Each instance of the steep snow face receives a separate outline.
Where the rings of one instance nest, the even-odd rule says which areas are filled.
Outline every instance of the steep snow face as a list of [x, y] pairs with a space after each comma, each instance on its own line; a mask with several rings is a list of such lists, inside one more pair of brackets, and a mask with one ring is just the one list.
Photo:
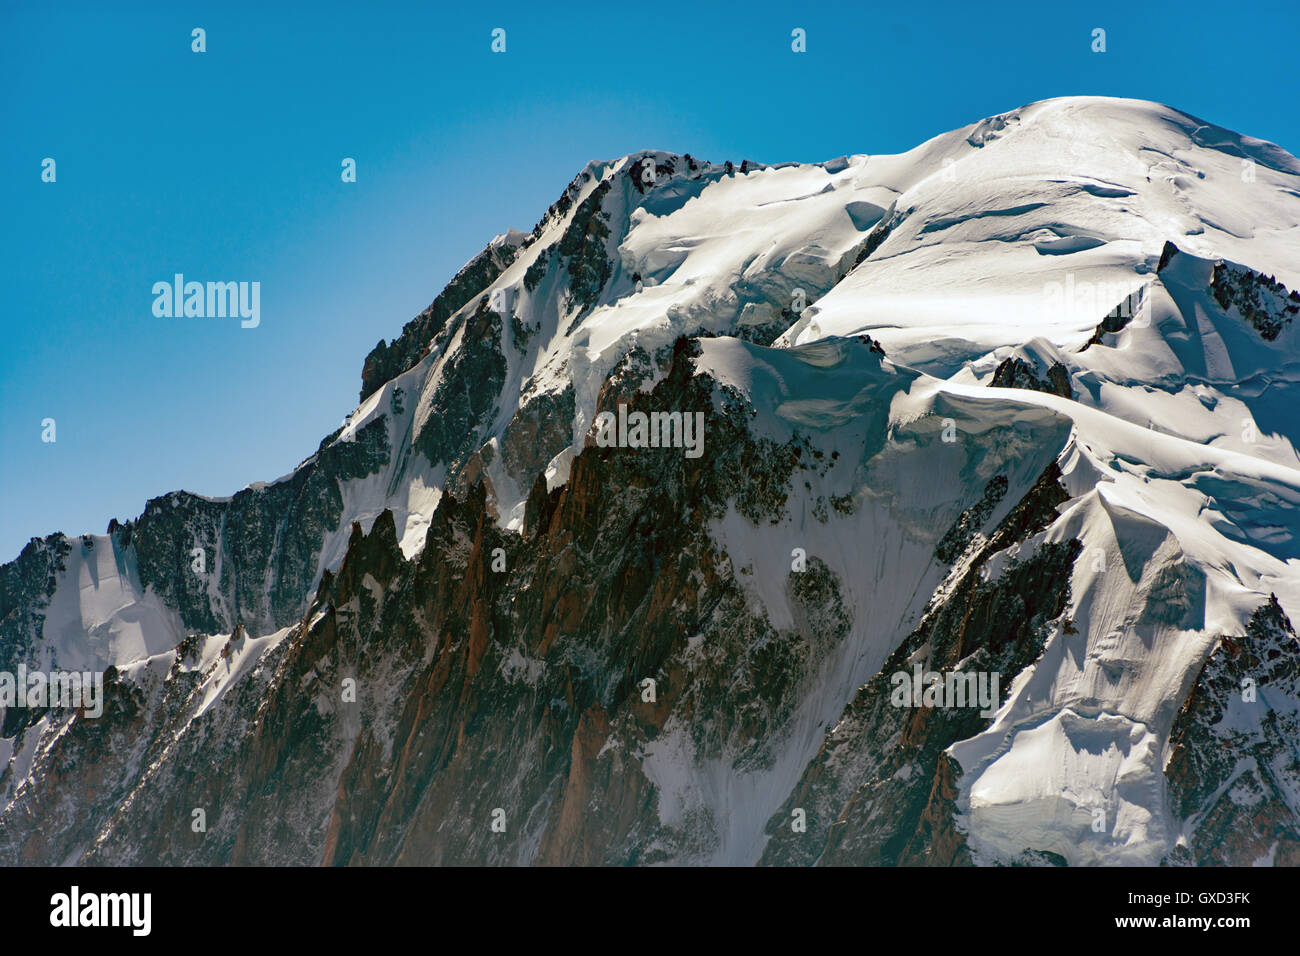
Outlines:
[[110, 666], [121, 666], [171, 649], [184, 637], [184, 629], [176, 612], [151, 591], [141, 586], [132, 550], [120, 548], [110, 535], [88, 535], [71, 540], [71, 548], [64, 559], [65, 569], [44, 616], [43, 640], [30, 664], [45, 670], [101, 671]]
[[[690, 747], [690, 726], [676, 723], [647, 749], [645, 772], [661, 791], [660, 819], [674, 827], [695, 816], [722, 821], [710, 863], [748, 866], [762, 854], [766, 826], [859, 686], [871, 677], [913, 624], [947, 570], [934, 554], [939, 537], [997, 476], [1012, 490], [990, 513], [997, 521], [1032, 485], [1068, 437], [1069, 422], [1051, 409], [1008, 400], [994, 406], [941, 393], [935, 380], [894, 364], [858, 340], [830, 339], [793, 349], [769, 349], [727, 337], [703, 340], [695, 371], [742, 397], [755, 410], [750, 432], [781, 446], [798, 437], [808, 442], [808, 456], [822, 464], [792, 483], [780, 517], [756, 524], [731, 510], [709, 530], [740, 576], [757, 616], [765, 616], [776, 628], [808, 628], [790, 601], [794, 548], [823, 565], [837, 581], [849, 628], [831, 648], [790, 719], [767, 746], [775, 758], [765, 767], [744, 766], [741, 760], [697, 760]], [[945, 440], [946, 425], [968, 437], [964, 442]]]
[[[1151, 327], [1125, 329], [1113, 343], [1063, 355], [1079, 401], [1022, 390], [1024, 400], [1054, 408], [1074, 421], [1073, 434], [1061, 458], [1065, 484], [1074, 495], [1045, 539], [1079, 538], [1085, 549], [1071, 582], [1075, 628], [1059, 630], [1035, 665], [1018, 677], [1005, 706], [987, 731], [950, 749], [967, 774], [962, 791], [972, 847], [996, 858], [1027, 849], [1051, 850], [1073, 863], [1156, 863], [1169, 849], [1171, 836], [1160, 782], [1169, 730], [1180, 702], [1219, 634], [1240, 634], [1251, 614], [1275, 592], [1285, 608], [1300, 607], [1296, 541], [1300, 480], [1291, 431], [1270, 435], [1262, 423], [1282, 422], [1288, 372], [1285, 360], [1264, 374], [1258, 361], [1259, 345], [1241, 336], [1236, 323], [1185, 282], [1208, 271], [1183, 253], [1184, 267], [1162, 271]], [[1204, 329], [1221, 328], [1217, 343], [1237, 343], [1249, 376], [1278, 375], [1281, 395], [1248, 386], [1243, 397], [1223, 378], [1176, 372], [1169, 353], [1185, 347], [1184, 333], [1192, 316]], [[1044, 776], [1029, 783], [1019, 769], [1030, 764], [1070, 768], [1068, 784]], [[943, 388], [995, 398], [999, 390], [949, 381]], [[1147, 383], [1141, 383], [1132, 367], [1146, 358], [1154, 367]], [[1108, 369], [1122, 369], [1120, 382], [1109, 378]], [[1167, 307], [1181, 299], [1187, 311]]]

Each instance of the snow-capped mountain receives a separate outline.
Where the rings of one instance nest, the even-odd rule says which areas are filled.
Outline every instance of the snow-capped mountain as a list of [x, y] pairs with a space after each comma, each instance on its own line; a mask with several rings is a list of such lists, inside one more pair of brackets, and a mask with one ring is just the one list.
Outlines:
[[[10, 863], [1193, 863], [1300, 863], [1300, 649], [1291, 622], [1300, 607], [1300, 428], [1292, 412], [1300, 393], [1300, 162], [1281, 149], [1155, 104], [1095, 97], [1048, 100], [937, 137], [904, 154], [769, 166], [649, 152], [586, 166], [532, 231], [498, 235], [399, 336], [365, 358], [359, 408], [290, 475], [219, 500], [174, 491], [102, 535], [37, 539], [0, 572], [0, 668], [106, 670], [104, 713], [8, 707], [0, 734], [0, 860]], [[959, 673], [985, 680], [986, 706], [929, 706], [897, 689], [915, 675]], [[656, 439], [703, 422], [695, 443], [637, 441], [637, 415], [650, 416]]]

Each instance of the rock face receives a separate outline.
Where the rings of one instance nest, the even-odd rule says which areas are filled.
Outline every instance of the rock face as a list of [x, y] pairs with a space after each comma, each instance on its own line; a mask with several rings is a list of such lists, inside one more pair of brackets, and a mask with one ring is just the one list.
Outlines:
[[[1300, 852], [1297, 642], [1286, 612], [1300, 607], [1300, 487], [1292, 388], [1300, 162], [1154, 103], [1071, 98], [1038, 104], [938, 137], [905, 155], [762, 167], [647, 151], [583, 169], [532, 231], [498, 236], [393, 340], [366, 356], [357, 411], [289, 476], [218, 499], [173, 491], [104, 535], [36, 539], [0, 571], [0, 670], [68, 668], [103, 674], [103, 716], [52, 698], [27, 707], [0, 702], [0, 863], [339, 865], [916, 865], [1296, 862]], [[1205, 176], [1137, 171], [1155, 149]], [[1264, 168], [1253, 191], [1234, 191], [1242, 151]], [[1276, 242], [1242, 239], [1242, 209]], [[1170, 213], [1197, 221], [1169, 242]]]
[[1166, 770], [1172, 807], [1191, 837], [1171, 853], [1173, 862], [1206, 865], [1250, 866], [1263, 862], [1284, 866], [1300, 865], [1300, 809], [1295, 798], [1300, 792], [1300, 643], [1287, 617], [1273, 595], [1251, 618], [1244, 635], [1221, 638], [1203, 668], [1176, 721], [1171, 738], [1173, 750]]
[[44, 539], [33, 538], [15, 560], [0, 567], [0, 669], [13, 672], [19, 663], [34, 657], [41, 640], [45, 616], [44, 612], [58, 585], [58, 575], [66, 569], [65, 558], [74, 546], [64, 535], [56, 533]]
[[[213, 500], [179, 491], [148, 502], [140, 518], [123, 526], [137, 561], [140, 581], [177, 611], [186, 628], [211, 633], [229, 631], [241, 623], [262, 634], [295, 622], [305, 609], [304, 600], [316, 577], [322, 544], [327, 533], [336, 528], [343, 515], [342, 484], [373, 474], [388, 462], [390, 451], [381, 420], [359, 430], [353, 442], [323, 443], [316, 456], [284, 481], [245, 489], [227, 500]], [[197, 559], [204, 571], [195, 571]]]
[[1265, 276], [1235, 264], [1221, 261], [1215, 264], [1212, 285], [1216, 300], [1224, 310], [1233, 310], [1258, 331], [1262, 338], [1269, 341], [1275, 340], [1284, 329], [1300, 311], [1300, 292], [1289, 290], [1272, 276]]
[[497, 278], [514, 259], [526, 237], [513, 231], [498, 238], [462, 268], [424, 312], [412, 319], [392, 343], [385, 343], [382, 339], [365, 359], [362, 375], [362, 386], [359, 401], [363, 402], [386, 383], [417, 364], [437, 340], [449, 318]]
[[428, 397], [433, 409], [414, 439], [414, 449], [431, 461], [448, 462], [454, 468], [463, 464], [469, 453], [480, 446], [484, 437], [479, 422], [498, 407], [500, 390], [505, 380], [507, 365], [502, 353], [503, 341], [501, 316], [488, 308], [484, 297], [471, 316], [462, 319], [459, 327], [446, 326], [443, 330], [452, 335], [459, 335], [461, 346], [453, 351], [443, 366], [441, 381]]
[[1034, 368], [1021, 358], [1013, 357], [1005, 360], [998, 367], [990, 384], [994, 387], [1026, 388], [1072, 398], [1073, 394], [1065, 367], [1059, 362], [1052, 364], [1047, 371], [1045, 380], [1040, 378]]

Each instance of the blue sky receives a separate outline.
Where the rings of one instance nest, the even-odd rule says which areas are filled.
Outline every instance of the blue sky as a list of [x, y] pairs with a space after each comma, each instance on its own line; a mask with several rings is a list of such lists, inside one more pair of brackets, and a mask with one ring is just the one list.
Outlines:
[[[1210, 3], [645, 4], [237, 3], [59, 3], [23, 5], [0, 0], [0, 262], [4, 262], [0, 361], [0, 562], [14, 557], [30, 536], [103, 531], [110, 517], [134, 518], [149, 498], [179, 488], [220, 496], [291, 471], [356, 404], [363, 357], [380, 338], [391, 339], [492, 236], [511, 226], [528, 231], [584, 163], [653, 147], [720, 160], [819, 161], [851, 152], [899, 152], [945, 130], [1043, 98], [1076, 94], [1124, 95], [1160, 101], [1300, 153], [1300, 87], [1294, 61], [1300, 6], [1292, 0], [1226, 9]], [[261, 325], [242, 330], [237, 321], [155, 318], [151, 287], [177, 272], [193, 279], [260, 281]], [[357, 183], [340, 182], [342, 158], [357, 159]], [[1091, 30], [1107, 30], [1107, 53], [1091, 53]], [[807, 54], [789, 50], [794, 27], [807, 31]], [[206, 29], [207, 53], [190, 51], [194, 27]], [[506, 29], [506, 53], [489, 50], [494, 27]], [[40, 182], [44, 157], [56, 160], [57, 182]], [[40, 440], [45, 418], [56, 420], [57, 442]]]

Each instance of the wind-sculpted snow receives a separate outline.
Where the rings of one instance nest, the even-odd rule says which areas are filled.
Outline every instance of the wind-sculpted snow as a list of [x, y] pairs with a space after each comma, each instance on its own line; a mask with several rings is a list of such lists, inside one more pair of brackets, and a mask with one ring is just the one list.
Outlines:
[[[865, 332], [881, 340], [888, 353], [923, 369], [935, 362], [933, 341], [966, 340], [965, 360], [1042, 335], [1066, 345], [1081, 346], [1102, 312], [1147, 280], [1167, 239], [1195, 255], [1246, 263], [1294, 289], [1300, 286], [1300, 261], [1295, 254], [1295, 227], [1300, 223], [1299, 164], [1276, 147], [1221, 131], [1220, 145], [1199, 145], [1192, 135], [1205, 124], [1165, 106], [1122, 100], [1073, 98], [1041, 102], [1017, 111], [1016, 120], [980, 148], [970, 146], [962, 129], [939, 137], [900, 157], [862, 157], [856, 188], [892, 191], [900, 221], [862, 267], [816, 304], [809, 319], [819, 331], [810, 334], [801, 322], [786, 335], [791, 340]], [[1108, 286], [1120, 291], [1113, 302], [1099, 303], [1083, 295], [1055, 303], [1053, 284], [1064, 284], [1068, 274], [1081, 289]], [[947, 375], [953, 362], [938, 366]]]
[[[853, 155], [818, 164], [736, 165], [653, 151], [586, 166], [531, 232], [500, 235], [395, 340], [366, 357], [360, 406], [293, 474], [220, 500], [173, 492], [106, 536], [36, 540], [1, 576], [0, 663], [62, 659], [117, 669], [109, 688], [125, 712], [98, 737], [73, 713], [4, 721], [4, 859], [207, 862], [1063, 862], [1075, 864], [1286, 859], [1300, 838], [1285, 720], [1260, 717], [1241, 734], [1225, 727], [1226, 646], [1260, 630], [1260, 608], [1300, 612], [1300, 348], [1300, 162], [1282, 150], [1156, 104], [1096, 97], [1044, 101], [941, 135], [900, 156]], [[923, 665], [998, 671], [993, 714], [900, 711], [887, 701], [892, 670]], [[219, 839], [171, 844], [147, 827], [209, 788], [259, 821], [277, 810], [266, 768], [280, 766], [294, 829], [222, 817]], [[598, 413], [702, 414], [702, 453], [595, 441]], [[62, 748], [101, 748], [89, 820], [38, 836], [42, 806], [76, 805], [76, 781], [53, 773]], [[1219, 788], [1250, 785], [1269, 806], [1250, 817], [1252, 838], [1226, 852], [1195, 829], [1224, 833], [1238, 817]], [[1233, 767], [1188, 756], [1196, 740], [1230, 744], [1269, 766], [1244, 784]], [[352, 667], [375, 700], [365, 721], [339, 703], [333, 686]], [[478, 821], [509, 800], [522, 826], [497, 840]], [[1289, 626], [1269, 624], [1279, 654], [1294, 652]], [[663, 696], [647, 703], [635, 688], [653, 675]]]

